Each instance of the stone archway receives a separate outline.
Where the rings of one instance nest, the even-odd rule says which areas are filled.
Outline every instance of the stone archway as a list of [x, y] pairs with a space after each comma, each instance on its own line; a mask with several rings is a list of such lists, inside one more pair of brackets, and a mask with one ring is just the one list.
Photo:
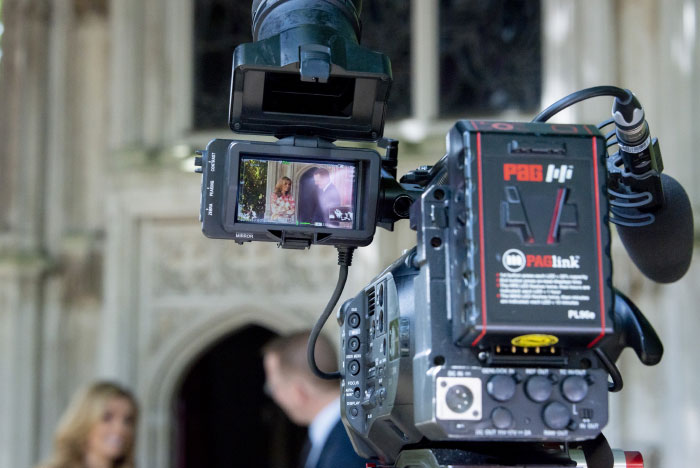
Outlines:
[[259, 326], [277, 334], [282, 334], [305, 326], [305, 321], [297, 316], [265, 311], [250, 310], [243, 312], [237, 311], [213, 317], [194, 323], [171, 338], [152, 361], [150, 368], [144, 373], [147, 380], [139, 388], [140, 401], [143, 409], [139, 437], [138, 449], [139, 465], [157, 468], [170, 468], [172, 459], [173, 430], [175, 426], [173, 415], [173, 401], [187, 371], [208, 348], [226, 336], [248, 326]]
[[306, 437], [306, 430], [294, 424], [264, 391], [265, 375], [262, 362], [262, 347], [271, 340], [279, 335], [263, 327], [252, 325], [240, 328], [213, 344], [200, 355], [185, 372], [173, 402], [173, 417], [175, 425], [171, 451], [173, 468], [229, 468], [235, 466], [273, 466], [279, 468], [295, 468], [298, 464], [301, 448]]
[[298, 188], [295, 195], [299, 221], [304, 222], [313, 222], [314, 215], [316, 211], [317, 198], [316, 193], [316, 187], [313, 181], [313, 171], [315, 167], [311, 166], [304, 170], [294, 174], [293, 186]]
[[[172, 436], [172, 401], [186, 369], [215, 342], [238, 329], [250, 325], [258, 325], [280, 334], [310, 327], [325, 305], [337, 275], [337, 266], [327, 247], [313, 248], [307, 251], [279, 251], [272, 243], [254, 243], [242, 247], [226, 241], [211, 241], [202, 236], [190, 216], [190, 194], [197, 193], [198, 180], [174, 178], [181, 188], [141, 186], [115, 194], [110, 199], [109, 217], [114, 220], [108, 234], [105, 308], [100, 320], [98, 372], [101, 377], [115, 379], [135, 388], [142, 409], [137, 448], [139, 465], [151, 468], [170, 468]], [[349, 279], [348, 291], [356, 290], [367, 282]], [[369, 252], [358, 256], [358, 264], [366, 256], [376, 262], [377, 254]], [[332, 320], [326, 332], [334, 336]]]

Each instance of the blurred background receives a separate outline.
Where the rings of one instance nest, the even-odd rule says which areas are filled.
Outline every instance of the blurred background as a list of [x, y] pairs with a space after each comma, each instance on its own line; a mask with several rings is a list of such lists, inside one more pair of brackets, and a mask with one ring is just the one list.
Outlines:
[[[336, 280], [335, 250], [318, 246], [304, 252], [278, 250], [274, 244], [237, 244], [204, 239], [198, 221], [200, 177], [193, 173], [193, 152], [215, 137], [233, 138], [227, 127], [231, 57], [236, 44], [251, 41], [249, 0], [0, 0], [0, 447], [0, 468], [30, 467], [49, 453], [55, 423], [75, 390], [98, 377], [113, 378], [133, 388], [142, 406], [137, 452], [142, 468], [252, 466], [260, 452], [283, 467], [296, 437], [293, 429], [262, 391], [261, 345], [272, 336], [311, 326], [329, 298]], [[667, 174], [677, 178], [688, 191], [697, 216], [700, 206], [700, 131], [700, 78], [700, 0], [364, 0], [363, 43], [390, 56], [395, 79], [384, 136], [401, 140], [399, 173], [436, 161], [444, 152], [444, 134], [460, 118], [529, 120], [542, 108], [576, 89], [608, 83], [633, 89], [645, 107], [652, 134], [660, 139]], [[682, 281], [666, 286], [654, 284], [635, 271], [619, 242], [614, 242], [614, 283], [643, 309], [665, 343], [666, 353], [660, 366], [645, 369], [628, 349], [620, 361], [626, 389], [611, 397], [611, 421], [605, 432], [614, 447], [643, 451], [649, 468], [694, 466], [700, 439], [700, 339], [700, 255]], [[359, 250], [342, 300], [355, 295], [370, 279], [416, 241], [413, 233], [403, 224], [393, 233], [378, 231], [373, 245]], [[601, 97], [558, 114], [557, 121], [595, 124], [609, 117], [611, 101]], [[330, 322], [326, 331], [336, 340], [337, 326]]]

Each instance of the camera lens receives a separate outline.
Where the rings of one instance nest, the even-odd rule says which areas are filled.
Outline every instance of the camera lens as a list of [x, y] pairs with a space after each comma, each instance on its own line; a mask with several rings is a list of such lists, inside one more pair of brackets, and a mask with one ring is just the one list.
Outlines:
[[454, 385], [448, 389], [445, 397], [448, 408], [454, 412], [459, 413], [464, 413], [471, 407], [474, 401], [473, 393], [465, 385]]
[[309, 26], [321, 28], [329, 28], [348, 38], [354, 37], [355, 42], [359, 42], [360, 30], [360, 14], [362, 6], [362, 0], [356, 0], [340, 2], [324, 0], [254, 0], [251, 11], [253, 37], [255, 41], [265, 39], [296, 27]]

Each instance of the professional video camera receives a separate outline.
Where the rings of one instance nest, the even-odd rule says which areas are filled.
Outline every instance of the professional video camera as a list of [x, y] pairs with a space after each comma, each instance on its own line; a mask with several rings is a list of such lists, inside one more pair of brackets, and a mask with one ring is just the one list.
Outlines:
[[[359, 45], [361, 0], [255, 0], [252, 7], [253, 42], [236, 47], [233, 58], [229, 123], [234, 132], [276, 136], [277, 142], [214, 139], [195, 161], [202, 175], [201, 222], [206, 236], [238, 241], [273, 241], [285, 248], [306, 248], [313, 244], [334, 245], [339, 251], [340, 274], [336, 289], [313, 331], [309, 348], [309, 366], [322, 378], [341, 378], [341, 415], [357, 453], [387, 466], [587, 466], [591, 467], [640, 466], [631, 455], [610, 450], [601, 432], [608, 420], [608, 392], [622, 389], [622, 378], [614, 364], [624, 347], [632, 347], [645, 365], [658, 364], [664, 349], [652, 327], [630, 300], [612, 287], [609, 221], [615, 223], [626, 249], [642, 272], [657, 282], [673, 282], [685, 274], [692, 256], [693, 224], [689, 200], [679, 183], [664, 174], [658, 142], [651, 138], [642, 107], [631, 91], [609, 86], [585, 89], [558, 101], [528, 123], [459, 120], [447, 134], [447, 152], [435, 165], [417, 169], [396, 180], [398, 142], [382, 139], [386, 103], [392, 78], [389, 58]], [[371, 243], [377, 225], [392, 230], [395, 222], [408, 217], [418, 243], [338, 310], [342, 346], [340, 372], [328, 374], [317, 369], [313, 354], [315, 340], [342, 293], [354, 248]], [[545, 123], [556, 111], [595, 96], [614, 96], [613, 117], [597, 126]], [[335, 146], [334, 140], [376, 141], [386, 154], [384, 158], [376, 150]], [[600, 130], [613, 124], [614, 130], [604, 136]]]

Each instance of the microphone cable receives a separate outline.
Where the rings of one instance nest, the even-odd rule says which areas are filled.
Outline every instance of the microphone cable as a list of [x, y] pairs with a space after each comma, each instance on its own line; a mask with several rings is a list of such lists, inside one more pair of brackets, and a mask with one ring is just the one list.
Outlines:
[[559, 112], [579, 102], [592, 98], [602, 96], [610, 96], [618, 98], [621, 100], [626, 101], [633, 96], [630, 91], [614, 86], [597, 86], [577, 91], [557, 101], [538, 114], [531, 122], [545, 122]]

